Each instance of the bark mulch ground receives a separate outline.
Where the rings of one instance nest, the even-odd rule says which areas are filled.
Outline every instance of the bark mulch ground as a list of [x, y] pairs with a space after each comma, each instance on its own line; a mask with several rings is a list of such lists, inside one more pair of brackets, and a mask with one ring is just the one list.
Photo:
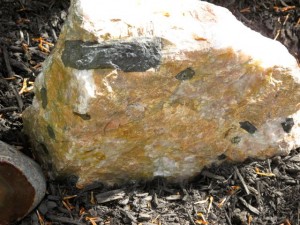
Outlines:
[[[197, 177], [191, 181], [178, 184], [169, 184], [159, 177], [150, 182], [129, 183], [122, 186], [106, 187], [99, 183], [94, 184], [81, 190], [76, 189], [74, 185], [77, 179], [70, 177], [63, 181], [48, 181], [48, 192], [38, 208], [16, 225], [25, 225], [30, 224], [37, 225], [72, 224], [79, 225], [92, 224], [141, 224], [145, 225], [160, 224], [180, 225], [189, 224], [246, 224], [262, 224], [295, 225], [300, 224], [300, 149], [295, 149], [289, 156], [283, 157], [278, 156], [264, 161], [258, 161], [250, 160], [242, 164], [230, 165], [223, 165], [219, 167], [206, 169]], [[0, 0], [0, 140], [15, 146], [28, 155], [32, 155], [26, 138], [22, 132], [22, 111], [31, 104], [33, 96], [32, 90], [35, 78], [41, 70], [41, 65], [50, 53], [56, 42], [63, 23], [66, 17], [69, 4], [68, 0], [55, 1], [21, 0]], [[275, 0], [249, 1], [245, 0], [235, 1], [210, 0], [210, 2], [224, 6], [231, 10], [236, 17], [248, 26], [264, 35], [282, 42], [296, 58], [300, 60], [300, 2], [295, 0]]]

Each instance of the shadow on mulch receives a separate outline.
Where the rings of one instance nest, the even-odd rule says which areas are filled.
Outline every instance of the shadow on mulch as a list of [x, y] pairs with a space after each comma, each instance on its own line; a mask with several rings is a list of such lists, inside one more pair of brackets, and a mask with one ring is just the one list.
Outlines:
[[[295, 149], [289, 156], [283, 157], [279, 156], [265, 161], [251, 161], [237, 165], [225, 165], [204, 170], [200, 175], [191, 181], [178, 184], [171, 184], [166, 182], [161, 178], [157, 178], [151, 182], [132, 183], [122, 186], [106, 187], [99, 183], [90, 186], [82, 190], [77, 190], [74, 186], [76, 180], [73, 176], [63, 182], [57, 182], [49, 181], [47, 194], [37, 209], [15, 225], [40, 224], [137, 224], [174, 224], [272, 224], [295, 225], [300, 223], [300, 149]], [[68, 0], [55, 1], [19, 0], [0, 0], [0, 136], [0, 140], [15, 146], [30, 156], [30, 148], [26, 145], [27, 141], [22, 132], [21, 112], [32, 103], [33, 94], [32, 90], [34, 80], [41, 70], [41, 64], [47, 58], [55, 43], [67, 14]], [[269, 0], [255, 1], [232, 1], [210, 0], [209, 2], [224, 6], [231, 10], [236, 17], [249, 27], [271, 38], [282, 42], [299, 61], [300, 51], [300, 1]]]

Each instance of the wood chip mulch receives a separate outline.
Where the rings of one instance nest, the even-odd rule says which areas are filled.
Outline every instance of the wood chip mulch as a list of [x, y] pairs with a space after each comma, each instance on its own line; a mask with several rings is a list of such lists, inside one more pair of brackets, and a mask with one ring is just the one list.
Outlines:
[[[63, 181], [48, 181], [48, 192], [38, 208], [16, 225], [54, 225], [58, 224], [93, 225], [123, 224], [164, 225], [233, 224], [263, 224], [300, 225], [300, 149], [295, 149], [289, 156], [283, 157], [278, 156], [264, 161], [258, 161], [250, 160], [242, 164], [230, 165], [224, 165], [204, 170], [192, 181], [175, 184], [167, 183], [163, 178], [157, 178], [150, 182], [129, 183], [122, 186], [106, 187], [99, 183], [94, 184], [81, 190], [75, 189], [76, 178], [70, 177]], [[22, 132], [22, 122], [21, 115], [23, 110], [32, 103], [34, 80], [41, 70], [41, 65], [54, 47], [67, 14], [69, 4], [68, 0], [0, 0], [0, 140], [15, 146], [30, 156], [31, 154], [26, 138]], [[231, 10], [243, 23], [266, 36], [281, 41], [298, 60], [300, 55], [300, 2], [290, 0], [234, 1], [211, 0], [210, 2], [224, 6]]]

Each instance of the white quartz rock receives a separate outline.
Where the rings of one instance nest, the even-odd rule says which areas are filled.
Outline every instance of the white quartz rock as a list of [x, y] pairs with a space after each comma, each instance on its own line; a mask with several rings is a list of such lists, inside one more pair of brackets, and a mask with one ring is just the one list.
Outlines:
[[299, 83], [300, 71], [297, 62], [283, 45], [247, 28], [232, 15], [227, 9], [197, 0], [113, 0], [109, 1], [97, 0], [74, 0], [71, 4], [68, 19], [65, 24], [55, 50], [45, 64], [42, 74], [35, 80], [36, 95], [33, 105], [24, 112], [24, 129], [31, 138], [34, 147], [44, 165], [48, 165], [51, 176], [78, 175], [78, 186], [83, 186], [95, 181], [110, 183], [126, 182], [130, 179], [151, 179], [156, 176], [163, 176], [172, 179], [184, 179], [194, 176], [204, 167], [226, 161], [242, 161], [249, 157], [264, 158], [279, 154], [288, 154], [292, 148], [300, 147], [299, 128], [299, 114], [300, 100]]

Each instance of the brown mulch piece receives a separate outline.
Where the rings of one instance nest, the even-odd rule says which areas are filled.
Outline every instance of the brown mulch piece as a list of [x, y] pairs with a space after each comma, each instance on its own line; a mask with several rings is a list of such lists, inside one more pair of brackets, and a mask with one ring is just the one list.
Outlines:
[[[191, 181], [178, 184], [167, 183], [163, 178], [157, 178], [150, 182], [129, 183], [123, 186], [105, 187], [100, 183], [96, 183], [81, 190], [75, 188], [76, 177], [70, 177], [64, 181], [48, 181], [48, 188], [46, 196], [37, 209], [15, 225], [44, 225], [67, 224], [90, 225], [101, 224], [105, 225], [130, 224], [156, 225], [163, 224], [177, 225], [188, 224], [196, 225], [201, 224], [262, 224], [295, 225], [300, 224], [300, 150], [296, 149], [287, 157], [277, 157], [263, 161], [250, 160], [242, 164], [234, 165], [224, 165], [203, 170], [200, 175]], [[23, 110], [32, 103], [33, 94], [32, 90], [36, 76], [40, 73], [42, 64], [55, 44], [66, 16], [69, 4], [68, 0], [0, 0], [0, 140], [19, 147], [21, 151], [30, 155], [30, 148], [27, 144], [27, 140], [22, 131], [22, 122], [21, 115]], [[210, 0], [210, 2], [224, 6], [231, 10], [236, 17], [248, 26], [264, 35], [282, 42], [299, 61], [300, 53], [300, 1], [287, 0], [237, 1]]]

